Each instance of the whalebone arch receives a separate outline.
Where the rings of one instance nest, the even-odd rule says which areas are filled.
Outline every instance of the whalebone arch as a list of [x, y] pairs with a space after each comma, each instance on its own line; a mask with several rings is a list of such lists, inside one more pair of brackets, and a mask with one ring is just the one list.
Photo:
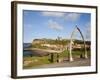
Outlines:
[[72, 54], [72, 45], [73, 37], [75, 33], [76, 30], [79, 32], [84, 43], [84, 54], [80, 54], [85, 56], [82, 57], [87, 58], [87, 54], [85, 41], [84, 37], [80, 29], [76, 26], [75, 27], [72, 33], [71, 34], [70, 41], [69, 54], [69, 61], [73, 61], [74, 60]]

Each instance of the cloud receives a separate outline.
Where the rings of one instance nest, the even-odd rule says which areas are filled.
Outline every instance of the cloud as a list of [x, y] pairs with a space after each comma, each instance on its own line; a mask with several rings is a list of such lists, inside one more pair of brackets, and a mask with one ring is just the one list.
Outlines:
[[48, 23], [49, 28], [56, 30], [63, 30], [63, 28], [60, 24], [55, 21], [51, 20], [49, 20]]
[[75, 21], [79, 20], [79, 19], [81, 15], [82, 14], [76, 13], [67, 13], [65, 17], [66, 20], [69, 21], [67, 20], [71, 21]]
[[42, 12], [43, 17], [44, 16], [48, 16], [57, 17], [62, 17], [66, 14], [65, 13], [59, 12]]
[[79, 19], [81, 15], [80, 13], [76, 13], [68, 12], [42, 12], [43, 17], [44, 16], [57, 17], [61, 18], [68, 21], [75, 21], [79, 20]]

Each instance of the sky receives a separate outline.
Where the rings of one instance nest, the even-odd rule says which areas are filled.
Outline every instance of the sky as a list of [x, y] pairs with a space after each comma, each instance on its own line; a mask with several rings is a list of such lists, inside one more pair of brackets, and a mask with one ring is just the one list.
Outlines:
[[[85, 13], [69, 12], [56, 12], [52, 11], [54, 12], [50, 11], [52, 12], [48, 11], [49, 12], [45, 11], [41, 11], [27, 10], [23, 10], [23, 39], [24, 41], [22, 42], [26, 43], [30, 43], [35, 39], [40, 39], [44, 38], [51, 39], [57, 39], [58, 36], [62, 38], [63, 39], [70, 39], [72, 33], [76, 25], [77, 25], [77, 26], [81, 31], [85, 39], [86, 40], [90, 40], [91, 36], [90, 37], [91, 33], [91, 14], [89, 13]], [[76, 30], [74, 35], [73, 38], [77, 39], [81, 39], [81, 37], [78, 31]]]

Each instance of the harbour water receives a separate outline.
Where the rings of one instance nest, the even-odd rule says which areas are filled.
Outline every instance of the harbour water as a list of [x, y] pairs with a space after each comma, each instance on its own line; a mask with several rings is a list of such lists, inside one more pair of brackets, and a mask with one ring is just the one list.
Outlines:
[[48, 53], [41, 50], [42, 51], [38, 50], [25, 50], [25, 48], [29, 48], [31, 45], [31, 43], [24, 43], [23, 46], [23, 54], [24, 58], [26, 56], [32, 56], [30, 57], [35, 56], [43, 56], [48, 55]]

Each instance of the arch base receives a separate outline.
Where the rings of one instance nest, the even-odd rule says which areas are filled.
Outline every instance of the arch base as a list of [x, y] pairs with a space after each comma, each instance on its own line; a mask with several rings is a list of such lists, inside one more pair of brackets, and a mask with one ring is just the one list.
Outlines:
[[74, 60], [71, 56], [69, 59], [70, 62], [74, 61]]
[[86, 53], [84, 57], [86, 60], [88, 58]]

